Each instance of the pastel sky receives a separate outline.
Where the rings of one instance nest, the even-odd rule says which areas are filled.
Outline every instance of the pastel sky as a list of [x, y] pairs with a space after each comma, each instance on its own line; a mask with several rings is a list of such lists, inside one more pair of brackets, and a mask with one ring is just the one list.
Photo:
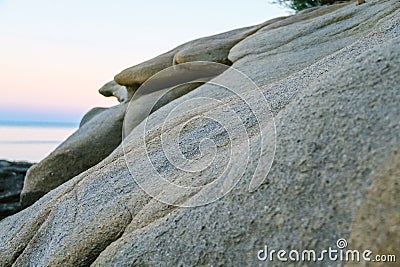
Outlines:
[[96, 106], [111, 106], [118, 103], [115, 98], [105, 98], [96, 91], [121, 70], [151, 58], [193, 39], [218, 33], [241, 27], [257, 24], [272, 18], [289, 14], [288, 10], [276, 5], [270, 4], [270, 0], [248, 0], [244, 1], [224, 0], [182, 1], [174, 0], [167, 1], [97, 0], [0, 0], [0, 90], [2, 94], [0, 98], [0, 121], [45, 121], [78, 122], [85, 112]]

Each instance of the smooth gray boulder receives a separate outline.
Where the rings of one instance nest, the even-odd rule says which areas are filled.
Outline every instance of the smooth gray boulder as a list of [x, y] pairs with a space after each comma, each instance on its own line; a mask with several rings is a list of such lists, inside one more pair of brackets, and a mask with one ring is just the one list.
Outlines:
[[[147, 94], [134, 97], [130, 102], [133, 107], [130, 109], [128, 109], [126, 116], [132, 119], [125, 119], [124, 131], [127, 135], [151, 114], [163, 106], [184, 95], [201, 85], [201, 83], [192, 83], [179, 86], [173, 89], [169, 88], [160, 90]], [[143, 108], [148, 107], [149, 109]]]
[[[398, 37], [395, 42], [390, 42], [380, 48], [368, 50], [359, 57], [350, 60], [324, 76], [324, 80], [316, 83], [298, 94], [276, 117], [278, 141], [274, 164], [265, 183], [253, 194], [248, 192], [248, 184], [251, 178], [251, 169], [233, 191], [220, 200], [205, 207], [193, 208], [177, 208], [162, 204], [156, 200], [151, 200], [137, 213], [137, 198], [131, 200], [136, 215], [121, 237], [100, 254], [92, 266], [147, 265], [157, 265], [160, 258], [166, 259], [169, 265], [229, 265], [238, 266], [264, 264], [257, 259], [257, 252], [266, 245], [278, 249], [320, 249], [329, 246], [335, 247], [338, 238], [350, 239], [352, 223], [360, 208], [368, 210], [362, 206], [362, 201], [375, 177], [375, 170], [380, 168], [391, 155], [392, 148], [398, 146], [400, 141], [397, 133], [400, 127], [396, 118], [400, 111], [398, 106], [400, 81], [396, 73], [400, 72], [400, 41]], [[390, 227], [398, 224], [399, 209], [382, 210], [382, 218], [386, 218]], [[363, 246], [377, 248], [377, 252], [385, 250], [373, 243], [376, 239], [371, 239]], [[387, 236], [388, 230], [381, 227], [376, 236]], [[390, 238], [380, 244], [390, 244]], [[391, 207], [397, 204], [390, 202]]]
[[160, 108], [192, 91], [198, 87], [220, 75], [228, 69], [229, 67], [223, 64], [204, 62], [192, 62], [188, 63], [184, 63], [167, 68], [154, 75], [142, 84], [131, 99], [125, 115], [124, 124], [124, 136], [126, 136], [137, 126], [151, 114]]
[[79, 127], [81, 127], [93, 118], [102, 112], [108, 109], [106, 108], [100, 107], [96, 107], [94, 108], [93, 108], [86, 113], [81, 120], [80, 123]]
[[127, 104], [121, 104], [105, 110], [100, 110], [101, 112], [86, 122], [81, 123], [81, 127], [43, 160], [29, 168], [25, 178], [20, 200], [23, 207], [29, 206], [45, 194], [73, 177], [95, 165], [105, 158], [121, 143], [122, 137], [122, 127], [125, 110]]
[[99, 89], [99, 93], [107, 97], [112, 97], [112, 96], [116, 97], [119, 102], [124, 102], [128, 100], [128, 92], [126, 87], [118, 84], [114, 81], [111, 81], [107, 83]]
[[[372, 1], [360, 6], [353, 4], [317, 16], [318, 9], [308, 12], [308, 19], [293, 22], [279, 28], [258, 31], [233, 47], [229, 56], [235, 68], [251, 77], [258, 86], [256, 90], [228, 71], [211, 80], [240, 88], [240, 92], [236, 94], [212, 84], [205, 84], [161, 107], [150, 115], [147, 120], [134, 127], [123, 143], [101, 162], [50, 192], [30, 207], [0, 222], [0, 265], [79, 266], [191, 266], [200, 265], [255, 266], [268, 264], [257, 259], [257, 253], [267, 245], [272, 249], [323, 249], [334, 246], [339, 238], [350, 240], [354, 223], [372, 202], [364, 200], [380, 173], [395, 169], [397, 158], [392, 151], [400, 146], [399, 131], [400, 44], [399, 17], [399, 1]], [[153, 181], [153, 172], [180, 186], [202, 186], [221, 177], [225, 170], [232, 174], [242, 174], [236, 185], [224, 179], [216, 183], [218, 190], [235, 185], [224, 197], [205, 206], [186, 208], [165, 204], [156, 199], [162, 199], [177, 204], [193, 204], [220, 192], [206, 187], [187, 191], [172, 190]], [[264, 160], [257, 166], [258, 159], [264, 157], [257, 149], [269, 145], [275, 134], [269, 116], [255, 118], [254, 113], [267, 113], [261, 93], [268, 101], [275, 116], [276, 142], [275, 157], [271, 168]], [[399, 218], [396, 208], [382, 211], [380, 218]], [[254, 191], [248, 190], [253, 178], [261, 178], [262, 185]], [[326, 262], [307, 262], [311, 267], [332, 264]], [[180, 107], [179, 112], [164, 122], [165, 116]], [[260, 130], [269, 142], [260, 143]], [[154, 199], [144, 192], [143, 188], [156, 194]], [[364, 246], [376, 247], [372, 238]], [[175, 134], [178, 140], [162, 142]], [[233, 129], [238, 129], [232, 136], [227, 134]], [[389, 198], [388, 207], [396, 207]], [[273, 265], [287, 265], [274, 260]], [[211, 160], [212, 164], [196, 169]], [[168, 158], [167, 152], [177, 152]], [[387, 225], [397, 224], [389, 219]]]

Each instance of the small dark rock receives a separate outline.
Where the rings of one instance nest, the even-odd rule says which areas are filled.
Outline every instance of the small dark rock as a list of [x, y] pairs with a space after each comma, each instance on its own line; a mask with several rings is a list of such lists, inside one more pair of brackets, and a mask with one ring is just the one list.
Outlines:
[[24, 180], [25, 175], [28, 169], [32, 164], [27, 162], [9, 162], [4, 160], [0, 160], [0, 220], [6, 217], [16, 213], [21, 210], [21, 206], [19, 200], [21, 191], [23, 186]]

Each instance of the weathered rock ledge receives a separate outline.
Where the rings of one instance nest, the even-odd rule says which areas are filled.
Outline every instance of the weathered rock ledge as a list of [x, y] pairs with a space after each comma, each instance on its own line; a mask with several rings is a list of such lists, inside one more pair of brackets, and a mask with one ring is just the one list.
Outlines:
[[[286, 265], [282, 262], [260, 262], [256, 254], [267, 245], [272, 249], [312, 249], [319, 251], [335, 246], [338, 239], [347, 239], [349, 249], [366, 248], [377, 254], [400, 254], [399, 226], [400, 222], [399, 176], [400, 122], [400, 4], [398, 0], [368, 0], [360, 6], [354, 2], [311, 9], [288, 17], [275, 19], [262, 24], [192, 41], [151, 60], [124, 70], [114, 78], [121, 87], [112, 82], [100, 90], [103, 95], [120, 97], [121, 104], [108, 109], [93, 109], [83, 119], [80, 128], [47, 158], [30, 169], [25, 181], [22, 199], [30, 207], [0, 221], [0, 266], [233, 266]], [[181, 85], [173, 94], [166, 93], [176, 84], [170, 83], [164, 88], [148, 79], [168, 77], [169, 73], [157, 76], [158, 72], [172, 66], [176, 69], [196, 61], [209, 61], [233, 67], [212, 78], [208, 84]], [[192, 207], [197, 203], [213, 197], [227, 188], [231, 190], [221, 198], [206, 205]], [[144, 109], [164, 93], [156, 108], [147, 113]], [[309, 266], [337, 265], [326, 259], [322, 262], [306, 262]], [[191, 190], [180, 190], [185, 186], [196, 186]], [[179, 187], [165, 186], [167, 180]], [[238, 73], [246, 75], [253, 83], [242, 77]]]

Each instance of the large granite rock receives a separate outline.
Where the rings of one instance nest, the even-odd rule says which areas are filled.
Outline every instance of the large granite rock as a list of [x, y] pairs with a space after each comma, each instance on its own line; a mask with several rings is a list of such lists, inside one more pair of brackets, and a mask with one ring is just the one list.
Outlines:
[[[399, 213], [394, 195], [396, 189], [385, 189], [382, 196], [375, 192], [382, 180], [389, 185], [396, 181], [397, 149], [400, 145], [399, 135], [400, 39], [400, 3], [396, 0], [382, 1], [372, 0], [361, 6], [353, 4], [319, 8], [268, 24], [235, 45], [227, 55], [234, 68], [250, 77], [257, 85], [249, 83], [233, 70], [229, 70], [151, 113], [147, 119], [133, 127], [120, 146], [101, 162], [54, 189], [28, 208], [0, 222], [0, 266], [159, 266], [225, 265], [230, 266], [287, 265], [281, 262], [262, 262], [257, 259], [257, 253], [267, 245], [272, 249], [324, 249], [335, 246], [339, 238], [348, 239], [350, 247], [360, 242], [380, 253], [383, 245], [390, 243], [390, 234], [397, 229]], [[367, 211], [376, 203], [376, 199], [382, 200], [383, 209], [369, 225], [364, 223], [365, 217], [371, 216]], [[359, 234], [371, 225], [378, 233], [364, 238]], [[309, 266], [334, 265], [338, 262], [306, 262]], [[132, 68], [126, 77], [139, 84]], [[153, 71], [167, 67], [169, 63], [158, 67], [147, 62]], [[190, 185], [197, 187], [186, 190], [179, 189]], [[208, 205], [194, 206], [212, 199]], [[389, 227], [380, 227], [379, 220]], [[269, 109], [274, 115], [274, 121], [269, 115]], [[81, 128], [92, 123], [96, 116]], [[224, 197], [215, 199], [223, 191]]]
[[23, 189], [21, 193], [21, 203], [23, 207], [31, 205], [38, 199], [51, 190], [98, 163], [110, 154], [122, 141], [122, 127], [124, 115], [127, 104], [122, 104], [105, 110], [99, 109], [90, 111], [82, 123], [79, 129], [51, 153], [39, 163], [34, 165], [29, 169], [25, 178]]
[[25, 175], [28, 169], [32, 164], [27, 162], [9, 162], [4, 160], [0, 160], [0, 220], [8, 216], [16, 213], [21, 210], [20, 199], [20, 193], [22, 189]]
[[141, 84], [142, 84], [153, 75], [175, 64], [197, 61], [207, 61], [221, 63], [230, 65], [231, 63], [228, 57], [230, 49], [236, 44], [262, 27], [284, 19], [284, 17], [280, 17], [266, 22], [260, 25], [239, 29], [224, 33], [198, 39], [184, 44], [150, 60], [124, 70], [115, 76], [114, 80], [119, 84], [127, 87], [128, 91], [128, 98], [130, 99]]

